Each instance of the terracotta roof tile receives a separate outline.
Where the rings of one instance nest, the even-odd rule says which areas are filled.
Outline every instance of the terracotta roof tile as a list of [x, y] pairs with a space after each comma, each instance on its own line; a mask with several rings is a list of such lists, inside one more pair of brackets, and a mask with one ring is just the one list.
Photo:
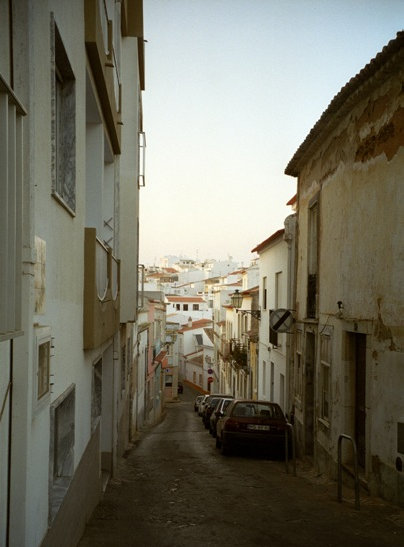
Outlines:
[[313, 127], [288, 164], [285, 170], [285, 174], [295, 177], [299, 175], [302, 165], [310, 151], [317, 141], [324, 138], [324, 135], [328, 133], [343, 116], [352, 109], [353, 104], [356, 104], [360, 97], [369, 93], [368, 85], [379, 71], [381, 81], [385, 81], [385, 74], [383, 74], [383, 68], [396, 54], [401, 53], [397, 58], [397, 62], [400, 67], [403, 63], [404, 35], [404, 31], [399, 31], [394, 39], [390, 40], [388, 44], [355, 76], [350, 79], [333, 98], [326, 109]]
[[283, 235], [285, 231], [284, 229], [280, 229], [273, 234], [268, 238], [259, 244], [253, 249], [252, 248], [251, 252], [258, 252], [258, 253], [264, 249], [267, 246]]

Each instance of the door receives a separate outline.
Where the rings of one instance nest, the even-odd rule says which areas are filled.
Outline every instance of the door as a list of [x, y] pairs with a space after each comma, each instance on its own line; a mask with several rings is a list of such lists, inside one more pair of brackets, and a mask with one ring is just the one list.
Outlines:
[[366, 335], [362, 334], [355, 334], [355, 406], [354, 410], [355, 414], [355, 441], [357, 446], [358, 460], [358, 464], [365, 469], [366, 442]]

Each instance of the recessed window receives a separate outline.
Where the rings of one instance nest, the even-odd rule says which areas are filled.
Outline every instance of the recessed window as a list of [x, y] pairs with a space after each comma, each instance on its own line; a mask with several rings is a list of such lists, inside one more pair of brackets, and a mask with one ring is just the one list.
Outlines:
[[193, 304], [193, 311], [199, 311], [199, 304]]
[[183, 304], [183, 311], [188, 311], [188, 304]]
[[60, 34], [53, 17], [51, 17], [52, 55], [51, 85], [52, 91], [52, 125], [51, 129], [52, 153], [52, 194], [74, 215], [76, 208], [76, 194], [75, 119], [75, 78]]
[[321, 417], [328, 422], [330, 419], [330, 378], [331, 356], [331, 337], [328, 335], [321, 335], [320, 340], [320, 360], [321, 364], [320, 373], [321, 397]]
[[38, 368], [37, 373], [38, 377], [37, 388], [37, 399], [40, 399], [49, 392], [50, 386], [50, 353], [51, 343], [49, 340], [39, 344], [38, 349]]

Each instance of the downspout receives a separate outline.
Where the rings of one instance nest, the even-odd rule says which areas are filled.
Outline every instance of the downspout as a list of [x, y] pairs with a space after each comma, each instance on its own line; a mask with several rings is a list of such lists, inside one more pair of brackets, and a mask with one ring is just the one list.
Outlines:
[[10, 343], [9, 376], [9, 416], [8, 439], [8, 452], [7, 475], [7, 506], [6, 510], [7, 514], [6, 521], [6, 547], [10, 546], [9, 545], [10, 531], [10, 508], [11, 486], [11, 467], [12, 445], [12, 422], [13, 378], [13, 339], [11, 339]]
[[9, 3], [9, 59], [10, 81], [10, 85], [11, 89], [14, 89], [14, 77], [13, 54], [13, 15], [12, 17], [13, 11], [13, 0], [9, 0], [8, 5]]
[[[12, 418], [13, 372], [13, 339], [10, 339], [10, 346], [9, 369], [9, 411], [8, 444], [7, 480], [7, 495], [6, 518], [6, 547], [9, 547], [10, 537], [10, 519], [11, 503], [10, 499], [11, 495], [11, 465], [12, 443]], [[9, 10], [9, 55], [10, 85], [11, 89], [14, 89], [14, 74], [13, 51], [13, 0], [9, 0], [8, 4]]]

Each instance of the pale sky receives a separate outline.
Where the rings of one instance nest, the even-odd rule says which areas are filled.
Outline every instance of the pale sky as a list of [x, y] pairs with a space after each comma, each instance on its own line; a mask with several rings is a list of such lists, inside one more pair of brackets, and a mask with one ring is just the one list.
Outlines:
[[144, 22], [146, 89], [143, 93], [143, 113], [146, 136], [146, 187], [140, 190], [140, 262], [151, 265], [167, 254], [191, 258], [233, 259], [248, 265], [253, 256], [251, 249], [282, 227], [285, 218], [293, 211], [285, 204], [296, 192], [296, 179], [283, 174], [287, 164], [335, 95], [354, 76], [404, 27], [404, 0], [144, 0]]

